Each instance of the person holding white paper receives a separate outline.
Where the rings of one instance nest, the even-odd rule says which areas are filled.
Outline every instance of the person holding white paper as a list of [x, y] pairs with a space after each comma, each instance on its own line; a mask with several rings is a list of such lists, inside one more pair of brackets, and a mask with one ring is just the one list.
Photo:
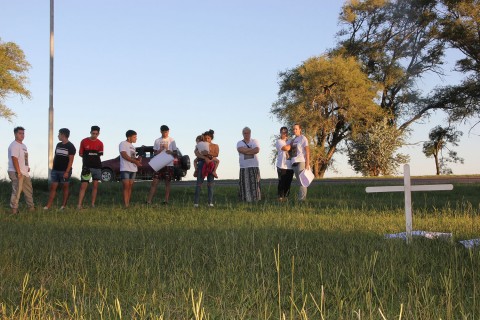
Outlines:
[[294, 134], [295, 136], [290, 143], [291, 148], [289, 152], [291, 164], [299, 187], [298, 200], [303, 202], [306, 198], [307, 194], [307, 187], [305, 187], [301, 184], [299, 174], [304, 170], [310, 170], [310, 153], [308, 141], [306, 137], [302, 133], [301, 127], [299, 124], [295, 124], [293, 128]]
[[[149, 193], [147, 200], [147, 204], [151, 204], [154, 196], [156, 192], [157, 187], [160, 180], [165, 180], [165, 198], [163, 202], [164, 205], [167, 205], [169, 201], [170, 189], [170, 184], [172, 179], [174, 179], [174, 170], [173, 157], [172, 161], [155, 173], [152, 181]], [[169, 136], [169, 127], [166, 125], [162, 125], [160, 128], [161, 133], [161, 137], [155, 140], [153, 148], [154, 150], [154, 155], [159, 155], [162, 151], [174, 157], [177, 155], [177, 147], [174, 139]]]

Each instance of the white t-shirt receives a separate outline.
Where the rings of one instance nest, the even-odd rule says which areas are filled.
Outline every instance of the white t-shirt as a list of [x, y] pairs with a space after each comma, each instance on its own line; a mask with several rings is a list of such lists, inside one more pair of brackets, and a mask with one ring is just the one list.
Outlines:
[[119, 144], [120, 160], [120, 171], [136, 172], [139, 170], [138, 169], [136, 164], [126, 160], [121, 155], [122, 151], [126, 152], [127, 156], [129, 156], [133, 158], [135, 158], [136, 154], [136, 152], [135, 148], [132, 143], [131, 143], [127, 141], [123, 141]]
[[281, 169], [291, 169], [291, 162], [289, 158], [288, 157], [288, 152], [281, 149], [283, 148], [283, 147], [290, 143], [290, 139], [286, 141], [281, 139], [276, 140], [277, 157], [276, 166]]
[[304, 162], [306, 161], [305, 156], [305, 149], [308, 145], [308, 141], [305, 136], [301, 135], [299, 136], [294, 138], [290, 152], [289, 152], [291, 156], [291, 163], [297, 163]]
[[201, 153], [206, 152], [208, 155], [209, 151], [210, 143], [202, 141], [198, 143], [197, 143], [196, 147], [199, 152]]
[[[258, 153], [253, 155], [246, 155], [239, 152], [239, 160], [240, 168], [259, 167], [259, 162], [257, 157]], [[248, 142], [250, 143], [245, 143], [244, 140], [240, 140], [237, 144], [237, 149], [241, 147], [245, 147], [250, 148], [252, 149], [257, 147], [260, 148], [258, 141], [256, 139], [252, 139]]]
[[[168, 137], [164, 140], [161, 136], [160, 138], [156, 139], [154, 143], [153, 149], [156, 151], [160, 151], [161, 152], [165, 150], [176, 151], [177, 149], [175, 141], [172, 137]], [[173, 159], [171, 162], [166, 165], [167, 166], [173, 166]]]
[[16, 172], [14, 165], [13, 166], [12, 156], [16, 157], [18, 160], [20, 171], [24, 176], [29, 176], [29, 170], [28, 153], [26, 145], [22, 143], [16, 142], [18, 141], [13, 141], [10, 145], [8, 149], [8, 171], [12, 172]]

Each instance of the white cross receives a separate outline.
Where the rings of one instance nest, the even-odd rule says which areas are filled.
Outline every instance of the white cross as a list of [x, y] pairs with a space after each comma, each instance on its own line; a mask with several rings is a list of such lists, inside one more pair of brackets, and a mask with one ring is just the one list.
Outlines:
[[411, 192], [414, 191], [430, 191], [453, 190], [453, 184], [422, 185], [416, 185], [412, 186], [410, 176], [410, 167], [407, 163], [404, 166], [404, 186], [392, 186], [370, 187], [366, 187], [366, 193], [390, 192], [404, 192], [405, 196], [405, 205], [406, 227], [407, 243], [411, 243], [412, 233], [412, 215]]

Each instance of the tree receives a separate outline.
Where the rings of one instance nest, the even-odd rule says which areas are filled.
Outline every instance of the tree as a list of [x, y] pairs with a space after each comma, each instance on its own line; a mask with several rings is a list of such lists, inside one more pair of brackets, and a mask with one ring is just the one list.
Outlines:
[[347, 142], [348, 149], [349, 163], [356, 172], [360, 172], [364, 176], [368, 176], [391, 175], [397, 173], [397, 167], [401, 164], [408, 163], [409, 157], [402, 154], [394, 154], [398, 149], [404, 145], [404, 132], [389, 124], [386, 118], [374, 125], [366, 132], [358, 134]]
[[0, 38], [0, 116], [10, 121], [11, 121], [15, 114], [11, 109], [6, 106], [4, 101], [8, 98], [10, 94], [16, 94], [23, 98], [30, 98], [30, 92], [25, 88], [25, 84], [28, 82], [28, 78], [26, 74], [30, 67], [30, 65], [26, 60], [23, 52], [18, 45], [12, 42], [2, 42]]
[[[459, 137], [462, 136], [462, 132], [456, 131], [451, 127], [444, 128], [440, 126], [437, 126], [431, 130], [429, 134], [429, 141], [425, 142], [423, 146], [423, 151], [426, 156], [429, 157], [433, 156], [435, 163], [437, 175], [444, 174], [451, 174], [452, 170], [445, 165], [449, 162], [454, 163], [459, 162], [463, 164], [464, 160], [458, 156], [456, 152], [448, 148], [446, 144], [451, 144], [454, 146], [458, 146]], [[448, 150], [448, 156], [444, 158], [443, 153], [444, 148]]]
[[322, 177], [331, 163], [334, 154], [342, 141], [351, 134], [364, 131], [378, 119], [384, 116], [380, 108], [374, 102], [378, 91], [374, 83], [368, 79], [357, 60], [351, 57], [347, 58], [336, 56], [321, 56], [310, 58], [295, 68], [280, 73], [278, 100], [272, 105], [271, 112], [281, 121], [291, 126], [295, 123], [301, 124], [304, 133], [310, 141], [310, 147], [313, 171], [316, 177]]
[[480, 117], [480, 4], [478, 0], [441, 0], [444, 6], [444, 13], [440, 20], [442, 29], [440, 35], [443, 40], [447, 41], [450, 46], [460, 51], [464, 56], [456, 62], [456, 70], [465, 74], [465, 77], [460, 84], [441, 87], [435, 90], [434, 94], [424, 102], [425, 108], [442, 108], [446, 110], [450, 117], [450, 121], [461, 121], [467, 118]]
[[423, 93], [416, 87], [416, 81], [429, 72], [442, 73], [441, 67], [445, 45], [444, 40], [439, 37], [439, 22], [436, 8], [437, 0], [350, 0], [344, 6], [339, 20], [347, 27], [339, 32], [338, 36], [340, 40], [339, 46], [333, 51], [346, 56], [354, 56], [363, 62], [364, 69], [371, 79], [381, 84], [382, 88], [380, 106], [389, 113], [392, 120], [392, 125], [396, 125], [400, 130], [405, 130], [409, 125], [427, 115], [433, 106], [426, 107], [421, 104]]

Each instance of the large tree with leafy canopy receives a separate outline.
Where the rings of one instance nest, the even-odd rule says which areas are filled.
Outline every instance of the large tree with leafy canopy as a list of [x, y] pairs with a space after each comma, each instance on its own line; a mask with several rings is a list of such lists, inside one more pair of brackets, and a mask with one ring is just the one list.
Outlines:
[[30, 65], [27, 61], [23, 52], [19, 46], [12, 42], [2, 42], [0, 38], [0, 117], [11, 121], [15, 113], [5, 104], [5, 100], [11, 95], [14, 94], [18, 95], [22, 98], [30, 98], [30, 93], [25, 86], [28, 81], [28, 78], [26, 74], [30, 67]]
[[340, 21], [344, 27], [339, 33], [339, 45], [334, 51], [343, 55], [356, 57], [363, 62], [364, 70], [371, 79], [382, 85], [380, 105], [389, 114], [392, 124], [401, 130], [405, 130], [409, 125], [427, 115], [432, 108], [426, 108], [420, 103], [425, 96], [416, 83], [425, 75], [432, 72], [443, 73], [441, 68], [445, 45], [444, 41], [439, 35], [439, 22], [436, 0], [349, 0], [343, 7], [340, 16]]
[[367, 130], [375, 121], [384, 116], [378, 105], [374, 102], [377, 95], [378, 89], [362, 70], [359, 62], [353, 57], [348, 58], [324, 55], [310, 58], [297, 67], [280, 73], [278, 100], [272, 105], [271, 112], [282, 122], [291, 126], [295, 123], [301, 124], [310, 143], [312, 166], [316, 177], [322, 177], [330, 164], [335, 153], [338, 149], [340, 143], [350, 135]]
[[442, 15], [440, 20], [441, 30], [441, 36], [443, 40], [447, 41], [451, 48], [455, 49], [462, 53], [462, 57], [456, 62], [456, 70], [464, 74], [463, 80], [458, 84], [445, 86], [438, 88], [432, 96], [425, 100], [424, 104], [424, 108], [441, 108], [447, 111], [450, 116], [450, 121], [460, 121], [471, 118], [479, 120], [480, 114], [480, 1], [476, 0], [441, 0], [440, 2], [443, 6], [441, 9]]

